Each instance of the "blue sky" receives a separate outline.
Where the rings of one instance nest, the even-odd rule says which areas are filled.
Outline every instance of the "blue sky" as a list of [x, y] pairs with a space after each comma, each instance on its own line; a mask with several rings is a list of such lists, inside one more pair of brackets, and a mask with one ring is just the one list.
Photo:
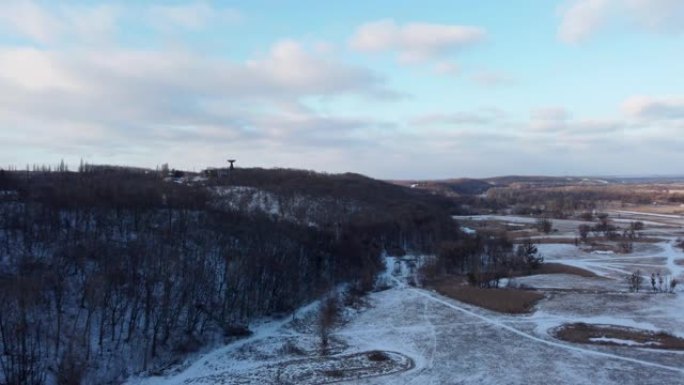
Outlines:
[[342, 2], [300, 1], [65, 1], [5, 0], [0, 8], [0, 166], [84, 161], [154, 167], [165, 162], [176, 168], [193, 169], [222, 165], [227, 158], [236, 158], [240, 166], [291, 167], [333, 172], [354, 171], [381, 178], [437, 178], [515, 174], [594, 175], [681, 174], [684, 140], [684, 2], [677, 0], [390, 1], [386, 0]]

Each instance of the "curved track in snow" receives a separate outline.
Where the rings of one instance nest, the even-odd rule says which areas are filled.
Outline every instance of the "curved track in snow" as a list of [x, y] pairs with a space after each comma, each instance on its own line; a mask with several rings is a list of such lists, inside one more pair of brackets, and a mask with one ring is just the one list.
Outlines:
[[479, 319], [487, 323], [513, 333], [521, 337], [546, 345], [576, 352], [584, 354], [613, 359], [632, 363], [676, 372], [684, 374], [684, 368], [670, 366], [618, 355], [569, 345], [558, 342], [551, 341], [543, 339], [517, 329], [497, 320], [474, 312], [437, 297], [423, 290], [411, 288], [407, 290], [413, 290], [418, 294], [432, 301]]

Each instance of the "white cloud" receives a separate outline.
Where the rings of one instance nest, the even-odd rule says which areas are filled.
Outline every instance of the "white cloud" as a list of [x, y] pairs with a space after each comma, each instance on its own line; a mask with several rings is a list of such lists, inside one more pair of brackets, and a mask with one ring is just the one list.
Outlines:
[[473, 111], [464, 111], [445, 113], [434, 113], [421, 115], [411, 119], [410, 123], [414, 126], [455, 126], [474, 125], [479, 126], [500, 123], [507, 115], [505, 112], [497, 108], [484, 108]]
[[53, 41], [63, 32], [64, 26], [60, 20], [32, 1], [28, 0], [9, 0], [0, 7], [0, 29], [28, 38], [41, 43], [49, 43]]
[[343, 143], [358, 145], [354, 138], [359, 129], [381, 126], [380, 122], [360, 117], [327, 115], [302, 107], [301, 99], [314, 96], [363, 95], [373, 97], [390, 93], [383, 87], [383, 79], [366, 68], [351, 66], [292, 40], [284, 40], [273, 45], [267, 54], [244, 62], [222, 59], [180, 51], [141, 51], [122, 49], [60, 51], [34, 48], [0, 48], [0, 144], [0, 153], [11, 154], [12, 149], [44, 147], [76, 153], [116, 151], [123, 156], [131, 152], [188, 145], [196, 149], [208, 143], [238, 143], [242, 146], [308, 146], [317, 147]]
[[20, 88], [32, 91], [51, 90], [76, 90], [82, 86], [77, 79], [73, 77], [70, 73], [55, 65], [54, 58], [40, 50], [32, 48], [11, 48], [0, 50], [0, 80]]
[[208, 1], [174, 6], [124, 5], [117, 6], [77, 5], [13, 0], [0, 8], [0, 32], [28, 39], [27, 44], [0, 47], [0, 142], [0, 165], [40, 157], [99, 154], [107, 159], [150, 165], [150, 157], [173, 154], [174, 159], [187, 163], [203, 162], [232, 146], [244, 149], [241, 154], [246, 157], [252, 148], [259, 148], [260, 155], [290, 151], [295, 158], [305, 151], [323, 151], [344, 146], [350, 150], [368, 145], [368, 134], [392, 129], [391, 125], [362, 115], [325, 113], [306, 106], [306, 100], [319, 99], [328, 103], [338, 97], [386, 99], [398, 94], [386, 88], [384, 78], [365, 67], [347, 64], [326, 41], [316, 41], [309, 45], [287, 39], [276, 42], [265, 51], [242, 60], [229, 59], [222, 55], [202, 54], [175, 44], [147, 49], [122, 47], [116, 40], [121, 26], [129, 24], [151, 26], [161, 32], [212, 27], [218, 23], [233, 23], [238, 16], [235, 11], [212, 6]]
[[206, 2], [194, 2], [188, 4], [166, 5], [155, 5], [150, 7], [149, 12], [150, 21], [159, 28], [170, 29], [177, 27], [188, 29], [198, 29], [203, 28], [212, 23], [235, 23], [243, 18], [240, 12], [231, 8], [216, 8]]
[[684, 98], [668, 97], [660, 98], [656, 98], [641, 96], [629, 98], [623, 105], [624, 111], [631, 117], [643, 120], [684, 120]]
[[629, 28], [634, 28], [665, 32], [684, 32], [684, 1], [678, 0], [569, 0], [558, 10], [562, 19], [558, 32], [559, 38], [566, 43], [579, 43], [588, 39], [598, 31], [612, 24], [617, 24]]
[[315, 94], [341, 92], [374, 87], [380, 80], [376, 75], [366, 69], [344, 65], [323, 55], [315, 55], [307, 52], [301, 44], [293, 40], [282, 40], [273, 46], [268, 56], [262, 59], [249, 61], [246, 67], [249, 71], [263, 75], [264, 79], [273, 84], [286, 89], [294, 89]]
[[618, 120], [610, 119], [583, 118], [579, 119], [575, 118], [566, 108], [556, 106], [539, 108], [532, 111], [528, 127], [528, 132], [532, 135], [551, 135], [556, 140], [569, 143], [581, 143], [598, 138], [604, 138], [616, 131], [625, 128], [626, 123]]
[[586, 39], [599, 28], [603, 25], [611, 10], [612, 0], [575, 0], [559, 12], [562, 14], [562, 21], [559, 30], [559, 36], [564, 42], [571, 43], [576, 43]]
[[96, 5], [88, 6], [57, 4], [53, 4], [53, 8], [48, 8], [30, 0], [8, 0], [0, 9], [0, 30], [19, 36], [44, 45], [52, 45], [62, 42], [78, 41], [79, 43], [92, 42], [100, 42], [110, 38], [115, 31], [117, 22], [120, 15], [120, 9], [113, 5]]
[[215, 6], [208, 2], [200, 1], [170, 5], [153, 5], [143, 4], [124, 6], [120, 3], [104, 4], [82, 4], [51, 2], [42, 3], [32, 0], [5, 0], [0, 8], [0, 30], [45, 45], [70, 44], [74, 42], [81, 44], [88, 42], [100, 43], [110, 40], [115, 36], [120, 22], [137, 22], [141, 21], [158, 29], [168, 31], [202, 29], [212, 25], [233, 24], [243, 19], [241, 13], [234, 9]]
[[68, 34], [67, 38], [82, 41], [90, 41], [98, 43], [102, 41], [111, 39], [116, 32], [118, 25], [119, 19], [124, 11], [116, 5], [97, 5], [95, 6], [81, 6], [61, 7], [60, 12], [64, 27], [63, 28]]
[[399, 25], [394, 20], [388, 19], [367, 23], [359, 26], [349, 43], [353, 49], [363, 52], [397, 52], [399, 57], [400, 61], [407, 63], [421, 62], [454, 53], [464, 48], [483, 41], [486, 36], [486, 31], [479, 27], [456, 25], [422, 23], [416, 22]]
[[532, 111], [531, 115], [530, 128], [535, 131], [542, 132], [553, 132], [567, 129], [569, 120], [572, 118], [570, 114], [564, 107], [543, 107]]

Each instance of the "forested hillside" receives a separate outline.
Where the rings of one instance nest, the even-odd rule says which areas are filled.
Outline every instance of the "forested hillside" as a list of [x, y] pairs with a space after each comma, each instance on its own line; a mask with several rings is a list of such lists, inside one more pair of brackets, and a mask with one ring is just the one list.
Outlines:
[[238, 169], [223, 177], [205, 178], [194, 176], [174, 179], [158, 172], [135, 169], [88, 166], [78, 172], [0, 171], [0, 383], [14, 385], [116, 383], [133, 373], [156, 370], [218, 339], [229, 340], [247, 332], [248, 323], [261, 315], [286, 314], [321, 295], [338, 283], [351, 283], [358, 292], [370, 290], [382, 266], [381, 253], [433, 252], [440, 242], [458, 237], [458, 228], [449, 215], [456, 212], [453, 201], [353, 174], [329, 175], [293, 170]]

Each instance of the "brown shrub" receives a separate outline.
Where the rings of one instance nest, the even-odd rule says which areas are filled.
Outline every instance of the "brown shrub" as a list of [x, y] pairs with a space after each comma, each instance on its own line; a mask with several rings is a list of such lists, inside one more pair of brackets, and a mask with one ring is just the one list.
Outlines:
[[377, 362], [381, 362], [389, 360], [390, 358], [387, 354], [381, 351], [371, 351], [373, 352], [369, 352], [367, 356], [370, 361]]
[[436, 284], [434, 288], [441, 294], [459, 301], [491, 310], [503, 313], [516, 314], [529, 313], [537, 302], [545, 296], [540, 293], [531, 291], [515, 289], [490, 289], [468, 286], [456, 283], [452, 280], [448, 281], [444, 280]]
[[535, 272], [535, 274], [568, 274], [575, 275], [583, 277], [591, 278], [600, 277], [592, 272], [588, 270], [577, 267], [567, 265], [559, 263], [543, 263]]
[[566, 341], [578, 343], [609, 345], [630, 346], [608, 341], [593, 341], [594, 338], [611, 338], [636, 342], [648, 347], [660, 349], [684, 350], [684, 339], [672, 335], [664, 332], [657, 332], [621, 326], [600, 324], [573, 323], [561, 325], [551, 332], [555, 337]]

